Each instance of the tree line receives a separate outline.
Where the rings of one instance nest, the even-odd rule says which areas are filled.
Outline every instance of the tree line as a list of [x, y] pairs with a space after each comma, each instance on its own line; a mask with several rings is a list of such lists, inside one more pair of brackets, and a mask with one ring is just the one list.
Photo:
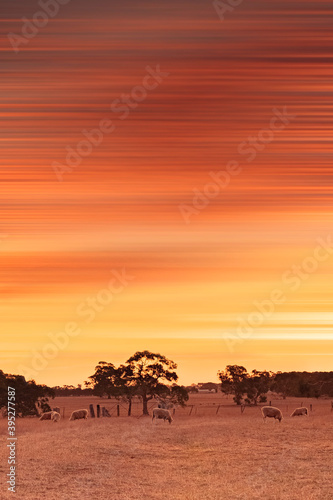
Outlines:
[[322, 396], [333, 397], [333, 372], [274, 372], [253, 370], [249, 374], [245, 367], [237, 365], [227, 365], [225, 370], [217, 372], [221, 385], [221, 391], [225, 394], [234, 394], [233, 400], [237, 404], [251, 404], [255, 405], [267, 402], [267, 393], [270, 391], [284, 397], [297, 397], [318, 398]]
[[[151, 400], [155, 400], [163, 407], [170, 407], [174, 405], [185, 406], [189, 398], [189, 393], [196, 391], [195, 384], [187, 387], [178, 384], [177, 364], [160, 354], [151, 352], [146, 350], [137, 352], [123, 364], [116, 366], [112, 362], [100, 361], [96, 367], [94, 372], [84, 384], [84, 389], [80, 384], [76, 387], [70, 385], [51, 387], [37, 384], [34, 380], [26, 381], [24, 376], [7, 374], [0, 370], [0, 410], [5, 409], [7, 405], [7, 396], [8, 386], [16, 388], [16, 414], [21, 417], [37, 415], [42, 412], [50, 410], [49, 399], [58, 396], [72, 396], [93, 395], [103, 398], [114, 398], [128, 404], [128, 415], [131, 415], [133, 398], [139, 398], [142, 403], [142, 411], [145, 416], [149, 414], [148, 405]], [[245, 367], [237, 365], [227, 365], [225, 369], [217, 373], [221, 392], [227, 395], [233, 395], [234, 402], [239, 405], [244, 404], [255, 405], [267, 402], [267, 393], [270, 391], [284, 397], [333, 397], [333, 372], [277, 372], [252, 370], [249, 374]], [[219, 386], [211, 382], [199, 385], [201, 389], [214, 390]]]

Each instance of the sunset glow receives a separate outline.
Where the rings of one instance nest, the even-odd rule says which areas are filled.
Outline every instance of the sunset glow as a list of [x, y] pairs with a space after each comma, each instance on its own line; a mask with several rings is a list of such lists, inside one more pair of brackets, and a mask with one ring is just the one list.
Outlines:
[[326, 20], [332, 13], [332, 2], [322, 0], [315, 13], [309, 0], [252, 0], [244, 3], [221, 21], [211, 1], [172, 0], [167, 2], [107, 1], [71, 1], [15, 53], [8, 32], [21, 34], [23, 16], [30, 20], [38, 9], [37, 1], [6, 2], [1, 22], [1, 210], [0, 245], [2, 268], [2, 301], [1, 370], [10, 373], [21, 373], [47, 385], [76, 384], [85, 382], [100, 359], [120, 365], [137, 350], [160, 352], [177, 363], [180, 383], [217, 381], [217, 371], [229, 364], [242, 364], [249, 370], [331, 370], [333, 353], [332, 312], [333, 244], [332, 219], [332, 26]]

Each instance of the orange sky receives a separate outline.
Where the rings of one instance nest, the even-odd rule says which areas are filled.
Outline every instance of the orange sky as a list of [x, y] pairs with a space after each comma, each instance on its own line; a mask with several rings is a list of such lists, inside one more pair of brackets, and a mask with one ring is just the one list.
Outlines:
[[[36, 11], [36, 1], [21, 1], [5, 5], [1, 23], [1, 204], [0, 253], [2, 265], [2, 327], [0, 368], [6, 372], [23, 373], [49, 385], [82, 383], [100, 360], [121, 363], [137, 350], [151, 349], [176, 360], [181, 383], [215, 380], [217, 371], [232, 363], [243, 364], [249, 369], [288, 370], [332, 370], [332, 288], [333, 256], [329, 241], [332, 228], [332, 169], [331, 162], [332, 66], [331, 1], [320, 1], [315, 12], [311, 1], [245, 1], [221, 22], [212, 3], [177, 0], [166, 2], [107, 1], [71, 3], [61, 6], [59, 14], [15, 53], [7, 36], [8, 32], [21, 34], [23, 16], [31, 20]], [[72, 171], [64, 173], [60, 183], [52, 166], [56, 162], [66, 165], [66, 148], [86, 139], [81, 131], [97, 128], [102, 120], [112, 120], [114, 128]], [[167, 75], [122, 119], [121, 112], [110, 109], [113, 102], [142, 84], [149, 68], [158, 67]], [[197, 196], [213, 181], [209, 173], [225, 171], [230, 161], [237, 162], [239, 172], [207, 202]], [[284, 299], [244, 333], [244, 324], [259, 317], [257, 304], [268, 300], [277, 288]], [[260, 145], [252, 162], [245, 143], [259, 136], [273, 139]], [[39, 358], [57, 338], [67, 338], [65, 348], [53, 348], [55, 355], [46, 361]], [[280, 130], [270, 128], [277, 111], [292, 115], [287, 124], [279, 120]], [[76, 324], [76, 336], [60, 335], [71, 322]], [[129, 277], [127, 284], [116, 280], [117, 272]], [[113, 293], [104, 290], [115, 279]]]

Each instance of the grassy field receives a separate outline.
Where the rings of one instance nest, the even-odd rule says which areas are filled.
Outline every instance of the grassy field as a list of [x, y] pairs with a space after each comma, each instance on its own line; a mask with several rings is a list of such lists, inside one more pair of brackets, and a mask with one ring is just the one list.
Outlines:
[[[191, 413], [192, 416], [212, 416], [216, 415], [217, 407], [220, 406], [218, 414], [224, 415], [228, 407], [232, 415], [236, 415], [240, 414], [240, 408], [234, 404], [232, 396], [227, 397], [219, 393], [200, 393], [198, 394], [191, 394], [186, 408], [177, 408], [177, 418], [187, 416]], [[119, 404], [120, 416], [127, 416], [127, 405], [111, 398], [111, 400], [98, 398], [94, 397], [58, 397], [50, 401], [51, 407], [59, 407], [63, 418], [68, 419], [72, 411], [83, 408], [89, 408], [89, 404], [93, 404], [96, 412], [96, 405], [105, 406], [113, 417], [117, 415], [117, 405]], [[310, 407], [311, 404], [313, 408], [313, 416], [317, 412], [330, 411], [331, 404], [330, 400], [325, 400], [290, 398], [286, 399], [287, 400], [267, 398], [271, 400], [272, 405], [280, 408], [285, 416], [290, 415], [294, 409], [302, 405]], [[142, 403], [137, 400], [132, 404], [132, 416], [139, 417], [142, 413]], [[149, 409], [157, 406], [156, 401], [150, 402]], [[245, 412], [254, 410], [260, 413], [260, 409], [253, 409], [247, 408]], [[190, 409], [193, 404], [193, 410]]]
[[[87, 407], [92, 398], [59, 398], [54, 402], [54, 406], [63, 404], [67, 417], [57, 424], [48, 421], [40, 422], [35, 419], [18, 420], [17, 469], [18, 474], [16, 499], [24, 500], [55, 499], [160, 500], [251, 500], [264, 498], [268, 500], [294, 500], [300, 498], [308, 500], [332, 500], [333, 415], [330, 411], [330, 401], [303, 401], [304, 405], [314, 404], [310, 417], [289, 418], [291, 411], [300, 404], [300, 400], [271, 401], [283, 410], [289, 408], [281, 424], [271, 421], [263, 422], [258, 408], [247, 408], [242, 415], [239, 408], [229, 406], [232, 402], [214, 394], [193, 396], [189, 404], [196, 404], [197, 413], [177, 409], [174, 422], [170, 425], [161, 421], [153, 425], [150, 418], [121, 417], [68, 422], [71, 409]], [[1, 474], [3, 478], [8, 473], [6, 436], [1, 445]], [[13, 498], [13, 494], [6, 492], [7, 485], [3, 481], [0, 499]], [[0, 423], [2, 435], [6, 434], [6, 422], [4, 418]], [[216, 408], [222, 401], [223, 405], [216, 416]]]

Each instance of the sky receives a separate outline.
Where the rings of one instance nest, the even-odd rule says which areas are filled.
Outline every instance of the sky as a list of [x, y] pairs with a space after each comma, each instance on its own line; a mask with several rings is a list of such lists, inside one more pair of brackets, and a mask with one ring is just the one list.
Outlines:
[[213, 1], [68, 1], [43, 15], [37, 1], [20, 0], [4, 4], [0, 26], [1, 80], [1, 216], [0, 235], [2, 331], [0, 349], [0, 368], [7, 373], [19, 373], [49, 385], [83, 383], [100, 360], [121, 364], [136, 351], [146, 349], [166, 355], [177, 363], [180, 383], [217, 381], [216, 373], [228, 364], [242, 364], [249, 370], [332, 370], [332, 307], [333, 239], [332, 228], [332, 59], [331, 2], [299, 0], [244, 1], [224, 13]]

